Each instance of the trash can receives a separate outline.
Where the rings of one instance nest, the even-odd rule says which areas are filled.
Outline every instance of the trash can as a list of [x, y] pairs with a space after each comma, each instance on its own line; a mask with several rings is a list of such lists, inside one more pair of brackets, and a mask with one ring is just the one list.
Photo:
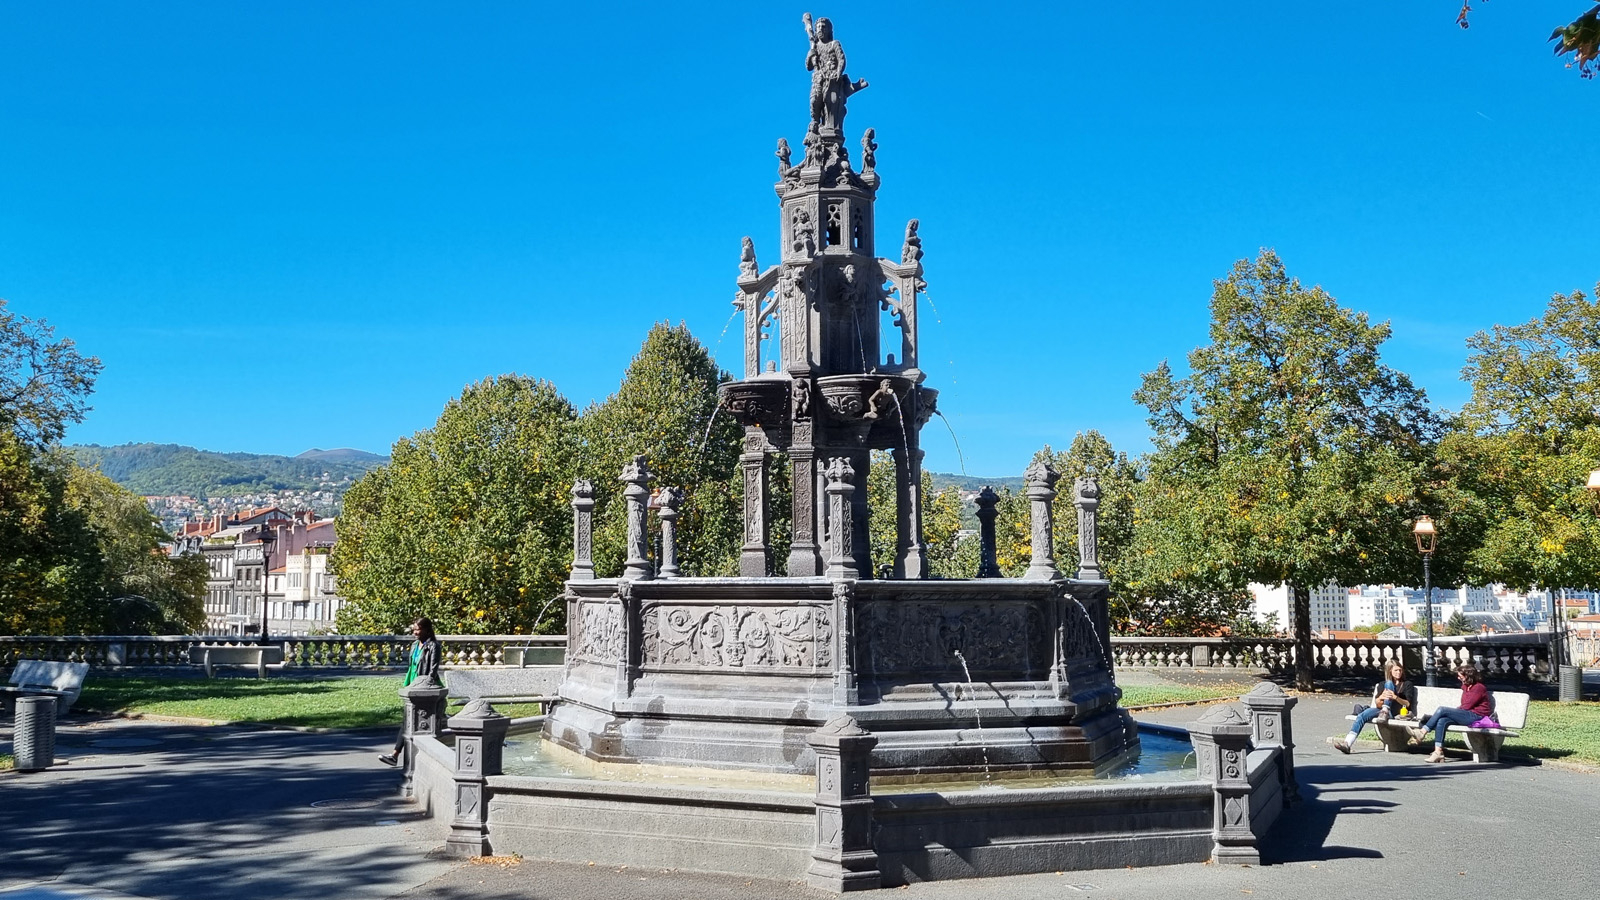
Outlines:
[[1564, 703], [1575, 703], [1581, 701], [1582, 697], [1583, 677], [1583, 668], [1576, 666], [1561, 665], [1559, 669], [1558, 682], [1558, 699]]
[[57, 702], [54, 696], [26, 696], [17, 698], [13, 735], [14, 768], [20, 771], [35, 771], [47, 768], [53, 764], [54, 758]]

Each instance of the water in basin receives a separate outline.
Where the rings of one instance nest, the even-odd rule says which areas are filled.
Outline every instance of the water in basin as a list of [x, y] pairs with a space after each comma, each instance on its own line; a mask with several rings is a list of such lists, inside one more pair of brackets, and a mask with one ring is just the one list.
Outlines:
[[[503, 758], [504, 775], [689, 786], [812, 792], [816, 787], [812, 776], [737, 770], [597, 762], [545, 741], [534, 734], [506, 740]], [[879, 794], [982, 789], [1019, 789], [1091, 784], [1106, 781], [1188, 781], [1197, 777], [1193, 748], [1186, 738], [1163, 733], [1141, 732], [1141, 752], [1135, 757], [1098, 774], [998, 773], [987, 779], [981, 774], [961, 776], [943, 774], [872, 779], [872, 791]]]

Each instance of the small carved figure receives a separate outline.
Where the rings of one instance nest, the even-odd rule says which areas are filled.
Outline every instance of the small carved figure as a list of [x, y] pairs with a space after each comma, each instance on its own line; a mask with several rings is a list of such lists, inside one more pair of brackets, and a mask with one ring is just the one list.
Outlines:
[[794, 380], [792, 389], [793, 399], [793, 418], [797, 420], [808, 418], [810, 414], [811, 392], [811, 381], [807, 378], [798, 378]]
[[758, 274], [758, 267], [754, 245], [751, 237], [745, 236], [742, 241], [740, 269], [741, 279], [755, 278]]
[[902, 265], [919, 264], [923, 256], [922, 241], [918, 233], [919, 219], [912, 218], [907, 224], [902, 252]]
[[810, 99], [812, 121], [817, 130], [837, 140], [842, 132], [846, 101], [850, 95], [869, 86], [866, 80], [852, 81], [845, 72], [846, 57], [841, 44], [834, 39], [831, 21], [824, 17], [816, 19], [814, 27], [810, 13], [804, 13], [803, 21], [810, 44], [805, 66], [813, 75]]
[[875, 152], [878, 147], [875, 137], [875, 129], [867, 128], [862, 137], [862, 174], [873, 172], [875, 168]]
[[779, 161], [779, 174], [780, 178], [787, 178], [792, 170], [790, 147], [785, 138], [779, 138], [777, 145], [776, 155]]

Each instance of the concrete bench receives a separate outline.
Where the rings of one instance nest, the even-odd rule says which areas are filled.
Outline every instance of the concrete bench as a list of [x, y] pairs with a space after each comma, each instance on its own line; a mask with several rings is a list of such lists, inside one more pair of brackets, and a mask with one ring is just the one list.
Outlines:
[[52, 696], [56, 698], [57, 716], [65, 715], [80, 695], [84, 679], [89, 669], [88, 663], [32, 660], [19, 660], [9, 679], [9, 685], [0, 689], [4, 699], [4, 713], [8, 718], [14, 714], [15, 698], [19, 696]]
[[[1496, 716], [1503, 727], [1495, 729], [1450, 725], [1446, 731], [1463, 735], [1475, 762], [1497, 762], [1502, 744], [1507, 737], [1520, 737], [1519, 729], [1525, 727], [1529, 694], [1491, 690]], [[1430, 715], [1441, 706], [1453, 707], [1460, 702], [1460, 689], [1419, 686], [1416, 708], [1411, 718], [1391, 718], [1385, 723], [1372, 723], [1386, 751], [1403, 752], [1410, 748], [1411, 738], [1408, 729], [1417, 726], [1421, 717]], [[1348, 714], [1345, 719], [1353, 721], [1356, 717]]]
[[208, 678], [213, 677], [216, 666], [238, 666], [255, 667], [259, 679], [267, 676], [267, 666], [283, 664], [284, 652], [282, 645], [273, 644], [224, 645], [220, 644], [200, 644], [190, 648], [190, 663], [203, 665]]

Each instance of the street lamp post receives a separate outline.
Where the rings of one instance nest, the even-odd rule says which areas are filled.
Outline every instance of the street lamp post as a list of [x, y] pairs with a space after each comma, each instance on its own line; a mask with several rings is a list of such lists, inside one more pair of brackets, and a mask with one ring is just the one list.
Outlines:
[[275, 538], [265, 521], [262, 526], [261, 540], [262, 548], [262, 571], [260, 587], [261, 627], [257, 643], [266, 644], [268, 637], [268, 585], [269, 581], [271, 548]]
[[1425, 635], [1426, 645], [1424, 668], [1425, 672], [1425, 685], [1432, 687], [1436, 686], [1433, 610], [1431, 587], [1431, 557], [1435, 551], [1437, 532], [1433, 522], [1429, 516], [1420, 516], [1414, 524], [1413, 533], [1418, 549], [1423, 559], [1426, 621]]

